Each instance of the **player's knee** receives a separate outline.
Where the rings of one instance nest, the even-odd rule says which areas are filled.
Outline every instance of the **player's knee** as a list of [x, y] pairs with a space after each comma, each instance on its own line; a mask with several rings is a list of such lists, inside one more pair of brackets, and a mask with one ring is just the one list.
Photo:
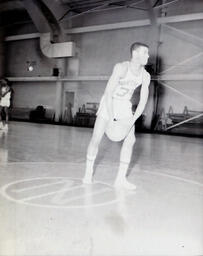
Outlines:
[[136, 137], [134, 136], [130, 136], [132, 137], [127, 138], [125, 142], [125, 144], [129, 147], [133, 147], [136, 141]]
[[99, 144], [99, 141], [96, 137], [92, 137], [91, 142], [90, 143], [91, 147], [98, 148]]
[[94, 161], [96, 157], [96, 155], [91, 155], [87, 154], [86, 157], [86, 159], [90, 161]]

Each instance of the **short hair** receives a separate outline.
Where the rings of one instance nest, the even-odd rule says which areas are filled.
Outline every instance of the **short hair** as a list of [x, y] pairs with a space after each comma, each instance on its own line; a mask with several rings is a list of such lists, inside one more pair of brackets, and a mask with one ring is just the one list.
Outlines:
[[138, 48], [143, 47], [149, 48], [150, 47], [146, 44], [140, 42], [136, 42], [132, 44], [130, 48], [131, 56], [132, 56], [133, 51], [137, 50]]
[[6, 78], [2, 78], [1, 81], [1, 83], [5, 85], [5, 84], [9, 86], [11, 86], [11, 82]]

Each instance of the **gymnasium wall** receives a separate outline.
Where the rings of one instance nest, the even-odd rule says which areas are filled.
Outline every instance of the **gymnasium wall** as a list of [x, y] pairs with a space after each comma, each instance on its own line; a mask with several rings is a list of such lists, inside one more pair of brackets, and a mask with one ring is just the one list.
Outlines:
[[[134, 28], [118, 30], [89, 33], [82, 34], [75, 37], [76, 43], [79, 48], [79, 75], [93, 76], [100, 75], [110, 75], [114, 67], [115, 63], [125, 61], [130, 59], [130, 47], [133, 42], [138, 41], [142, 41], [148, 43], [150, 39], [149, 27], [141, 27], [134, 29]], [[80, 104], [79, 106], [88, 102], [99, 102], [106, 85], [106, 82], [83, 82], [78, 85], [77, 95], [77, 99]], [[150, 95], [148, 103], [145, 112], [151, 114], [148, 116], [152, 116], [153, 97], [153, 88], [150, 88]]]
[[[44, 76], [51, 76], [52, 74], [52, 70], [56, 61], [55, 59], [51, 59], [44, 56], [41, 51], [40, 48], [39, 43], [39, 39], [31, 39], [29, 40], [23, 40], [7, 42], [6, 45], [6, 56], [8, 61], [6, 61], [6, 72], [7, 76], [15, 77], [19, 77]], [[31, 73], [27, 70], [28, 62], [32, 62], [30, 61], [34, 62], [34, 69]]]
[[[129, 47], [135, 41], [141, 41], [149, 44], [151, 37], [151, 26], [141, 27], [108, 31], [95, 32], [73, 35], [73, 39], [78, 47], [78, 53], [77, 57], [67, 60], [67, 74], [74, 75], [76, 74], [88, 76], [99, 75], [110, 75], [115, 63], [121, 61], [130, 59]], [[201, 74], [203, 65], [202, 56], [198, 58], [194, 58], [191, 62], [187, 62], [182, 65], [178, 64], [202, 51], [197, 42], [197, 37], [203, 38], [202, 31], [203, 21], [193, 21], [170, 24], [169, 25], [185, 33], [180, 33], [175, 30], [162, 27], [159, 38], [160, 42], [158, 50], [159, 60], [159, 69], [163, 71], [177, 64], [179, 68], [172, 69], [168, 74]], [[56, 65], [56, 61], [43, 56], [39, 47], [39, 39], [33, 39], [29, 40], [15, 41], [6, 43], [6, 54], [7, 58], [6, 65], [6, 75], [14, 77], [23, 76], [52, 76], [53, 69]], [[173, 90], [159, 83], [159, 90], [158, 113], [164, 108], [166, 113], [171, 105], [175, 113], [181, 113], [185, 105], [192, 110], [201, 111], [201, 106], [196, 102], [201, 101], [203, 93], [202, 81], [163, 81], [168, 85], [184, 94], [194, 98], [195, 100], [191, 100], [185, 96], [181, 96]], [[49, 83], [41, 82], [32, 83], [28, 82], [14, 83], [15, 96], [14, 101], [14, 106], [32, 106], [42, 104], [55, 107], [55, 84], [52, 82]], [[89, 14], [73, 20], [73, 27], [97, 25], [148, 18], [147, 12], [139, 10], [125, 8], [112, 11], [100, 12]], [[87, 102], [99, 102], [105, 87], [106, 82], [100, 81], [92, 82], [64, 82], [64, 91], [75, 91], [74, 113], [81, 105]], [[171, 4], [167, 9], [168, 15], [175, 15], [203, 11], [202, 1], [196, 0], [194, 1], [180, 1], [176, 4]], [[29, 33], [34, 30], [31, 25], [27, 25], [27, 32], [25, 25], [17, 27], [14, 34]], [[145, 112], [151, 114], [153, 106], [153, 89], [150, 93], [148, 105]], [[27, 72], [27, 61], [35, 61], [36, 64], [33, 72]], [[70, 26], [64, 19], [63, 27]], [[186, 35], [191, 33], [194, 37]]]
[[56, 87], [54, 83], [47, 82], [41, 83], [36, 82], [22, 83], [19, 82], [14, 84], [14, 98], [13, 107], [26, 108], [36, 108], [36, 106], [41, 105], [42, 105], [47, 108], [55, 108], [55, 101]]
[[[33, 39], [31, 40], [25, 40], [8, 42], [6, 45], [6, 59], [11, 61], [6, 61], [6, 75], [9, 77], [30, 77], [51, 76], [55, 65], [55, 59], [49, 59], [42, 54], [39, 47], [39, 39]], [[51, 82], [18, 82], [13, 84], [14, 93], [13, 102], [13, 107], [22, 108], [36, 108], [39, 104], [53, 109], [55, 108], [55, 102], [56, 88], [55, 83]], [[27, 71], [28, 62], [34, 62], [34, 70], [31, 72]]]
[[[187, 81], [163, 81], [165, 84], [159, 83], [160, 88], [159, 92], [160, 94], [159, 105], [159, 109], [164, 108], [167, 112], [170, 106], [172, 106], [174, 111], [179, 113], [183, 112], [184, 107], [187, 106], [190, 110], [201, 111], [202, 109], [201, 103], [203, 95], [203, 81], [199, 80], [195, 80], [197, 74], [201, 74], [203, 69], [203, 56], [200, 42], [200, 38], [203, 43], [203, 36], [201, 32], [203, 25], [203, 21], [194, 21], [192, 22], [187, 22], [174, 24], [170, 24], [170, 27], [175, 28], [175, 30], [163, 26], [161, 37], [162, 41], [158, 52], [161, 60], [160, 69], [162, 72], [166, 71], [165, 74], [172, 75], [190, 75], [194, 77], [194, 79]], [[164, 84], [171, 87], [171, 88], [164, 86]], [[174, 91], [174, 89], [178, 91]]]
[[[129, 49], [131, 44], [136, 40], [147, 42], [149, 37], [149, 27], [144, 27], [144, 28], [116, 30], [75, 35], [74, 40], [78, 48], [79, 53], [76, 59], [79, 62], [78, 67], [72, 68], [72, 60], [67, 60], [69, 64], [66, 72], [71, 75], [75, 75], [76, 74], [89, 76], [96, 75], [110, 75], [116, 62], [124, 61], [130, 59], [130, 53]], [[39, 46], [39, 39], [30, 39], [32, 40], [13, 41], [6, 44], [7, 55], [8, 59], [12, 61], [6, 63], [6, 75], [10, 77], [52, 76], [53, 69], [56, 65], [56, 60], [46, 58], [41, 52]], [[67, 82], [64, 83], [64, 91], [75, 91], [75, 96], [74, 112], [78, 111], [78, 108], [87, 102], [99, 102], [106, 85], [106, 81], [101, 82], [95, 81], [77, 83]], [[36, 82], [34, 88], [30, 82], [21, 82], [16, 86], [14, 85], [14, 90], [18, 90], [18, 98], [14, 98], [14, 106], [19, 107], [28, 107], [28, 101], [24, 96], [26, 95], [24, 89], [20, 90], [20, 85], [27, 90], [27, 95], [36, 95], [31, 100], [30, 106], [36, 105], [37, 106], [42, 96], [41, 94], [38, 100], [37, 91], [43, 86], [44, 82]], [[27, 69], [27, 61], [34, 61], [36, 64], [33, 71], [29, 72]], [[52, 94], [54, 98], [53, 90], [49, 90], [49, 86], [45, 86], [44, 91], [48, 95]], [[53, 109], [55, 105], [53, 101], [52, 102]], [[128, 12], [122, 16], [127, 16]], [[25, 29], [23, 26], [23, 32]], [[22, 91], [22, 97], [20, 96]], [[22, 98], [21, 101], [18, 100]]]
[[125, 61], [130, 59], [130, 47], [133, 42], [138, 41], [142, 41], [148, 43], [149, 39], [149, 27], [139, 27], [141, 28], [136, 28], [108, 31], [103, 31], [99, 32], [82, 34], [79, 39], [80, 51], [80, 74], [82, 75], [86, 74], [87, 75], [110, 75], [111, 72], [115, 63]]

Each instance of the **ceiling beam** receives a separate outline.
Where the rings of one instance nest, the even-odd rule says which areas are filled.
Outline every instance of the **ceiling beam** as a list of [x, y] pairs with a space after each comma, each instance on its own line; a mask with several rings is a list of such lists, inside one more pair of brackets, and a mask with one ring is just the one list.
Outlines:
[[27, 11], [31, 18], [35, 26], [40, 33], [51, 32], [52, 30], [50, 25], [48, 21], [43, 13], [37, 4], [36, 1], [26, 0], [21, 1], [23, 2], [24, 7]]
[[156, 26], [157, 24], [157, 19], [156, 14], [153, 8], [152, 0], [145, 0], [145, 3], [147, 7], [148, 13], [151, 23], [152, 26]]
[[[98, 25], [83, 27], [79, 27], [70, 29], [66, 29], [65, 32], [69, 34], [73, 34], [84, 33], [101, 31], [105, 31], [118, 29], [131, 28], [136, 27], [149, 26], [150, 24], [150, 20], [148, 19], [144, 19], [146, 20], [140, 20], [125, 22], [116, 23], [112, 24]], [[159, 17], [157, 21], [161, 24], [170, 23], [182, 22], [186, 21], [190, 21], [203, 20], [203, 13], [192, 13], [194, 14], [179, 15], [175, 16], [163, 17]], [[32, 33], [34, 34], [29, 34], [9, 36], [5, 38], [5, 41], [9, 41], [22, 40], [33, 38], [37, 38], [39, 37], [39, 33]]]
[[[109, 30], [122, 29], [127, 28], [138, 27], [147, 26], [151, 24], [149, 19], [145, 19], [143, 20], [139, 20], [124, 22], [115, 23], [102, 25], [97, 25], [82, 27], [73, 28], [69, 29], [65, 29], [66, 33], [73, 34], [84, 33], [102, 31]], [[181, 15], [172, 16], [164, 17], [159, 17], [157, 18], [157, 22], [160, 24], [182, 22], [186, 21], [190, 21], [203, 20], [203, 12], [201, 13], [196, 13]]]
[[154, 6], [154, 9], [160, 9], [167, 6], [175, 3], [181, 0], [174, 0], [172, 1], [167, 3], [161, 4], [157, 6]]

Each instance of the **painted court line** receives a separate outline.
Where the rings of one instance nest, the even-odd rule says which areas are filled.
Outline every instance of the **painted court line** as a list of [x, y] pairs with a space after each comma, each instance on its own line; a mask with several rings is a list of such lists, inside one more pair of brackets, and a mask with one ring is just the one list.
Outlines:
[[[54, 194], [57, 196], [56, 194], [59, 194], [69, 190], [72, 190], [86, 186], [85, 187], [88, 185], [83, 185], [72, 187], [58, 191], [51, 192], [37, 196], [35, 196], [23, 199], [19, 199], [19, 200], [12, 197], [6, 192], [9, 187], [19, 183], [22, 182], [39, 180], [44, 179], [65, 179], [76, 180], [81, 182], [81, 179], [77, 178], [65, 177], [39, 177], [37, 178], [27, 179], [15, 181], [5, 185], [1, 188], [0, 189], [0, 193], [3, 196], [7, 199], [16, 203], [32, 206], [45, 208], [66, 209], [76, 209], [92, 207], [104, 207], [111, 204], [116, 203], [119, 199], [120, 198], [115, 198], [109, 201], [101, 203], [96, 203], [94, 202], [91, 204], [67, 205], [59, 205], [50, 204], [42, 203], [44, 204], [33, 203], [28, 200], [30, 200], [40, 198], [49, 195]], [[69, 200], [74, 200], [85, 198], [93, 195], [93, 196], [98, 194], [107, 192], [112, 190], [112, 186], [103, 182], [95, 181], [96, 182], [92, 185], [99, 184], [105, 185], [109, 188], [104, 188], [94, 192], [89, 192], [81, 196], [73, 197]], [[58, 201], [59, 202], [63, 204], [66, 200], [62, 201], [61, 195], [58, 196], [61, 198], [57, 198]]]
[[41, 188], [50, 186], [59, 184], [66, 183], [66, 181], [58, 181], [60, 182], [48, 183], [40, 185], [38, 185], [30, 187], [19, 189], [14, 189], [10, 191], [12, 192], [18, 193], [31, 190]]
[[22, 201], [27, 201], [39, 198], [44, 197], [51, 195], [57, 194], [60, 193], [74, 190], [84, 187], [83, 183], [82, 185], [71, 187], [59, 190], [46, 193], [39, 195], [28, 197], [21, 200]]
[[[27, 164], [34, 165], [62, 165], [66, 164], [73, 165], [73, 166], [76, 165], [78, 166], [85, 165], [85, 160], [84, 158], [84, 162], [8, 162], [0, 163], [0, 166], [4, 166], [7, 165], [5, 166], [14, 165], [23, 165]], [[100, 163], [102, 164], [97, 164], [97, 166], [109, 166], [109, 164], [107, 163]], [[111, 166], [118, 166], [118, 164], [116, 163], [111, 163]]]
[[148, 171], [144, 171], [142, 172], [147, 173], [153, 175], [157, 175], [173, 179], [188, 183], [200, 186], [203, 186], [203, 184], [195, 181], [186, 179], [176, 176], [168, 174], [161, 173], [159, 172]]
[[94, 192], [84, 193], [83, 195], [72, 197], [71, 199], [65, 200], [64, 199], [63, 203], [68, 203], [79, 199], [83, 199], [87, 197], [96, 195], [110, 191], [112, 190], [109, 188], [103, 188], [105, 189], [101, 189], [98, 191]]

